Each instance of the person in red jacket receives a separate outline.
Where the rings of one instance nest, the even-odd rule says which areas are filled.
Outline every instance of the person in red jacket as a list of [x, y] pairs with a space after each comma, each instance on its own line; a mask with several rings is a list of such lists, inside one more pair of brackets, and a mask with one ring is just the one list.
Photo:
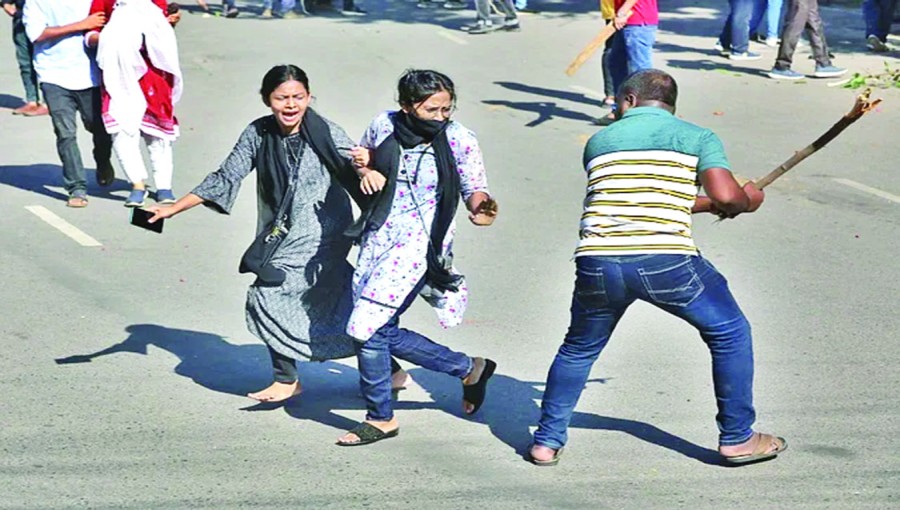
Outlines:
[[178, 122], [174, 114], [174, 104], [180, 96], [181, 78], [173, 27], [181, 19], [175, 3], [171, 8], [165, 0], [93, 0], [90, 13], [103, 12], [110, 21], [101, 31], [92, 31], [85, 36], [88, 46], [98, 47], [97, 63], [103, 71], [102, 104], [102, 116], [105, 127], [112, 137], [114, 150], [122, 168], [133, 188], [125, 203], [127, 207], [144, 207], [148, 193], [145, 182], [148, 176], [140, 150], [140, 139], [143, 138], [148, 148], [156, 187], [156, 202], [164, 204], [175, 203], [172, 187], [173, 162], [172, 143], [179, 134]]

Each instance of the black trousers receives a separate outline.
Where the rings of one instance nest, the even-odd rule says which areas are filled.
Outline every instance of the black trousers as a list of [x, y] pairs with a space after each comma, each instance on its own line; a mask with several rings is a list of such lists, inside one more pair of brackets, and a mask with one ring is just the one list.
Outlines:
[[[281, 383], [292, 383], [298, 381], [298, 375], [295, 360], [276, 351], [269, 346], [267, 346], [271, 357], [275, 381]], [[393, 374], [403, 369], [394, 358], [391, 358], [391, 373]]]

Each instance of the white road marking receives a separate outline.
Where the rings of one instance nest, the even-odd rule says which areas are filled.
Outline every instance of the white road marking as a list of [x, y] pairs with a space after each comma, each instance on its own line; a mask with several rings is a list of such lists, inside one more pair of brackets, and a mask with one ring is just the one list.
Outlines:
[[440, 30], [436, 33], [442, 37], [460, 45], [467, 45], [470, 43], [463, 38], [449, 31], [445, 30]]
[[25, 208], [37, 216], [48, 224], [52, 226], [81, 245], [87, 247], [97, 247], [103, 245], [91, 237], [42, 206], [26, 206]]
[[570, 88], [576, 91], [581, 92], [587, 96], [599, 99], [605, 99], [606, 95], [602, 93], [589, 88], [577, 85], [570, 85]]
[[841, 178], [833, 178], [834, 181], [867, 193], [892, 201], [896, 203], [900, 203], [900, 196], [889, 193], [857, 182], [852, 180]]

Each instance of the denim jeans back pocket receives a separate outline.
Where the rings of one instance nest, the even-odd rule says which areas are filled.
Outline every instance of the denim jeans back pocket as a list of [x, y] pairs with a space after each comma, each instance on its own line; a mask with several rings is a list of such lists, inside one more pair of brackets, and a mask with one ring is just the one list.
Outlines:
[[643, 268], [638, 269], [644, 288], [653, 302], [666, 305], [682, 307], [688, 305], [704, 291], [704, 285], [693, 266], [693, 256], [675, 257], [675, 259], [672, 264], [658, 268], [647, 269]]
[[603, 272], [600, 268], [592, 268], [588, 270], [576, 268], [576, 277], [574, 298], [584, 309], [597, 309], [608, 305], [609, 301], [606, 290]]

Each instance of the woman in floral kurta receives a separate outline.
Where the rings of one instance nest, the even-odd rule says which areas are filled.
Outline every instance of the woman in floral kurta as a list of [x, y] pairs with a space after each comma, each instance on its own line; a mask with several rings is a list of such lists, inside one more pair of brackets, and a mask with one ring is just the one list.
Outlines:
[[[382, 161], [379, 151], [400, 150], [396, 168], [362, 169], [362, 181], [372, 180], [382, 192], [391, 192], [389, 213], [376, 225], [368, 225], [362, 234], [358, 260], [353, 279], [353, 309], [346, 331], [360, 342], [357, 347], [362, 392], [367, 401], [367, 420], [338, 440], [338, 445], [349, 446], [366, 444], [397, 435], [399, 427], [391, 409], [389, 356], [393, 355], [427, 368], [460, 378], [464, 386], [464, 409], [468, 415], [476, 412], [484, 399], [485, 387], [496, 366], [493, 361], [457, 353], [415, 332], [399, 328], [399, 317], [419, 294], [436, 309], [441, 325], [448, 327], [460, 324], [467, 302], [467, 289], [460, 275], [456, 285], [442, 289], [429, 279], [428, 252], [436, 213], [440, 215], [442, 191], [453, 188], [439, 178], [442, 161], [449, 161], [458, 176], [459, 195], [446, 199], [466, 202], [472, 224], [490, 226], [496, 214], [496, 206], [488, 192], [483, 160], [475, 135], [460, 124], [449, 119], [455, 100], [454, 86], [449, 78], [437, 72], [411, 70], [402, 76], [398, 87], [401, 111], [382, 113], [373, 120], [360, 143], [374, 152], [368, 163]], [[446, 268], [451, 259], [455, 224], [451, 221], [438, 249]], [[392, 187], [384, 188], [384, 176], [396, 178]], [[449, 273], [459, 275], [450, 265]]]

